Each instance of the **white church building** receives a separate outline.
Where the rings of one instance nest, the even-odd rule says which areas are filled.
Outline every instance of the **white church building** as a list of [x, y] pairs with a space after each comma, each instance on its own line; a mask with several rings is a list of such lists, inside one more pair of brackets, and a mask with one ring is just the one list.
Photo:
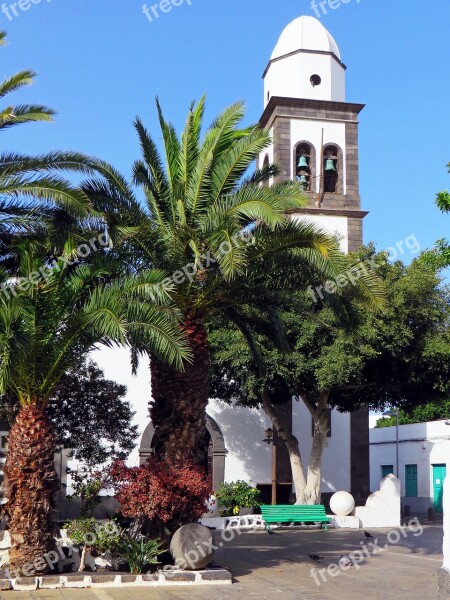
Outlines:
[[[298, 179], [310, 200], [309, 206], [291, 218], [311, 220], [332, 235], [338, 233], [344, 252], [355, 250], [363, 243], [362, 222], [367, 213], [361, 210], [359, 186], [358, 133], [359, 115], [365, 105], [347, 102], [345, 89], [346, 67], [342, 61], [338, 46], [331, 35], [316, 18], [301, 17], [288, 24], [282, 33], [264, 70], [263, 112], [259, 123], [270, 131], [273, 144], [260, 156], [259, 165], [274, 162], [281, 167], [281, 180]], [[217, 400], [211, 400], [208, 409], [208, 429], [211, 436], [210, 453], [210, 467], [215, 487], [222, 481], [246, 480], [262, 489], [266, 498], [272, 483], [272, 449], [262, 440], [270, 423], [262, 412], [227, 405]], [[362, 410], [350, 415], [330, 411], [330, 431], [323, 458], [322, 491], [325, 496], [341, 490], [350, 491], [359, 499], [369, 495], [369, 424], [368, 411]], [[132, 457], [134, 464], [144, 461], [150, 452], [152, 425], [148, 421], [150, 370], [142, 364], [137, 377], [132, 378], [126, 350], [101, 350], [93, 357], [105, 371], [106, 376], [128, 386], [128, 398], [134, 406], [143, 435], [140, 444], [139, 454]], [[303, 460], [307, 464], [312, 441], [311, 416], [303, 404], [292, 400], [292, 405], [287, 407], [294, 435], [299, 439]], [[279, 450], [277, 464], [278, 498], [280, 503], [292, 499], [292, 479], [287, 451]]]

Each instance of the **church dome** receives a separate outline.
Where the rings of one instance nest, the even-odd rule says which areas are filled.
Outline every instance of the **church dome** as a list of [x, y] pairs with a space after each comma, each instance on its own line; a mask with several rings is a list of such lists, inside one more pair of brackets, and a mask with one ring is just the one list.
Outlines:
[[286, 26], [279, 39], [271, 56], [271, 60], [277, 59], [293, 52], [304, 50], [324, 52], [331, 52], [337, 56], [340, 60], [340, 53], [337, 44], [331, 35], [318, 19], [310, 16], [303, 16], [296, 19]]

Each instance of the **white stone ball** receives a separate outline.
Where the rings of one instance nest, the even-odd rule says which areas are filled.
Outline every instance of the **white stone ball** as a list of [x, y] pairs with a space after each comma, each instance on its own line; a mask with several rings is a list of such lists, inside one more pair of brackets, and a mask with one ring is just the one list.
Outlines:
[[350, 514], [353, 510], [355, 506], [355, 501], [353, 497], [350, 493], [343, 491], [334, 493], [330, 500], [330, 507], [334, 514], [338, 516], [346, 516]]

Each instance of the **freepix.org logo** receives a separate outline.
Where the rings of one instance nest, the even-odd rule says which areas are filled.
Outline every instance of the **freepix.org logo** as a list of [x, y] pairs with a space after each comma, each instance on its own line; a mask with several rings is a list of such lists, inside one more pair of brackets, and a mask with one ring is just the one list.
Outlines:
[[41, 4], [43, 1], [49, 3], [53, 0], [20, 0], [17, 2], [12, 3], [8, 6], [7, 3], [3, 3], [1, 7], [2, 12], [11, 22], [14, 18], [18, 18], [22, 12], [26, 12], [34, 5]]
[[348, 4], [352, 2], [355, 2], [359, 4], [362, 0], [311, 0], [311, 8], [314, 13], [318, 19], [328, 14], [328, 9], [332, 10], [336, 10], [340, 8], [344, 4]]
[[143, 14], [146, 16], [149, 22], [159, 19], [162, 15], [170, 13], [174, 7], [177, 8], [185, 4], [192, 6], [192, 0], [160, 0], [160, 2], [154, 4], [149, 6], [146, 4], [143, 5], [142, 10]]

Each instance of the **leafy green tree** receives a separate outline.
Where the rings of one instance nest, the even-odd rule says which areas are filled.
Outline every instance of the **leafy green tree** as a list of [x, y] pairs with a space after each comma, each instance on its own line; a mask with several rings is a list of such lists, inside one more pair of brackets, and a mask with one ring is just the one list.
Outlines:
[[[439, 209], [443, 212], [450, 212], [450, 192], [446, 190], [438, 193], [436, 199], [436, 203]], [[450, 163], [448, 163], [447, 167], [450, 174]]]
[[[426, 254], [426, 259], [430, 264], [435, 266], [435, 268], [444, 268], [450, 266], [450, 243], [445, 239], [441, 239], [436, 242], [436, 247]], [[450, 193], [448, 190], [439, 192], [436, 196], [436, 206], [444, 213], [450, 213]], [[447, 166], [450, 173], [450, 162]]]
[[[117, 460], [125, 460], [135, 446], [135, 442], [138, 436], [138, 426], [132, 424], [134, 415], [129, 402], [125, 400], [126, 387], [115, 382], [105, 379], [103, 371], [92, 361], [84, 360], [73, 369], [63, 375], [57, 388], [48, 403], [47, 416], [54, 427], [57, 447], [72, 450], [72, 457], [81, 462], [88, 469]], [[4, 396], [1, 400], [0, 409], [5, 420], [12, 424], [20, 407], [13, 396]]]
[[[446, 400], [441, 402], [433, 402], [425, 404], [422, 406], [415, 406], [410, 410], [399, 410], [399, 425], [411, 424], [450, 419], [450, 400]], [[383, 417], [378, 420], [375, 427], [379, 428], [384, 427], [395, 426], [396, 422], [396, 417]]]
[[70, 471], [71, 479], [71, 486], [73, 490], [73, 494], [67, 496], [68, 501], [79, 500], [80, 504], [80, 514], [81, 518], [92, 518], [95, 509], [101, 502], [100, 491], [107, 485], [105, 475], [100, 471], [94, 472], [74, 470], [76, 471]]
[[138, 275], [111, 278], [118, 268], [105, 257], [94, 257], [91, 263], [69, 265], [66, 260], [59, 269], [50, 268], [45, 279], [33, 275], [41, 265], [40, 258], [25, 250], [19, 259], [21, 279], [12, 279], [5, 273], [1, 274], [0, 313], [0, 393], [14, 396], [21, 407], [10, 431], [5, 468], [5, 495], [8, 499], [5, 510], [9, 520], [11, 540], [10, 566], [17, 571], [53, 548], [52, 498], [56, 480], [54, 465], [55, 441], [54, 429], [47, 415], [48, 404], [65, 374], [98, 344], [118, 344], [150, 349], [162, 361], [167, 360], [179, 368], [190, 355], [179, 329], [177, 312], [172, 309], [167, 292], [159, 286], [164, 275], [155, 271], [143, 271]]
[[[294, 485], [298, 503], [318, 503], [320, 499], [321, 461], [328, 428], [328, 407], [350, 412], [364, 406], [380, 410], [388, 406], [409, 407], [419, 405], [433, 398], [437, 400], [448, 397], [450, 357], [450, 310], [448, 289], [441, 285], [439, 274], [425, 261], [417, 259], [408, 267], [400, 262], [389, 264], [383, 254], [376, 254], [373, 246], [362, 250], [357, 258], [373, 265], [386, 286], [387, 306], [383, 312], [368, 311], [362, 302], [354, 298], [352, 287], [348, 287], [339, 312], [304, 293], [291, 297], [291, 306], [280, 314], [291, 348], [291, 352], [280, 352], [270, 338], [256, 330], [245, 336], [237, 329], [232, 330], [218, 322], [209, 334], [212, 357], [211, 396], [230, 402], [263, 409], [281, 434], [290, 454]], [[305, 404], [315, 425], [312, 450], [305, 470], [297, 441], [278, 406], [293, 396]], [[253, 345], [247, 344], [250, 336]]]
[[103, 372], [93, 361], [84, 361], [81, 365], [63, 376], [48, 405], [48, 416], [55, 428], [57, 445], [72, 450], [73, 458], [80, 461], [88, 468], [118, 460], [125, 460], [133, 449], [138, 435], [138, 426], [132, 424], [134, 415], [129, 402], [125, 400], [127, 387], [106, 379]]
[[180, 373], [151, 356], [152, 391], [151, 417], [156, 429], [153, 441], [154, 452], [171, 460], [205, 464], [207, 449], [205, 414], [208, 398], [208, 371], [210, 360], [206, 323], [213, 314], [220, 314], [230, 321], [239, 321], [244, 308], [255, 304], [269, 309], [273, 290], [288, 292], [299, 285], [299, 278], [314, 269], [326, 279], [333, 279], [348, 266], [336, 242], [310, 225], [286, 215], [307, 205], [297, 182], [267, 184], [280, 173], [275, 165], [265, 166], [248, 178], [247, 172], [262, 151], [271, 144], [270, 133], [257, 126], [239, 127], [244, 115], [243, 105], [238, 103], [225, 110], [201, 137], [205, 104], [204, 99], [191, 107], [184, 130], [180, 138], [171, 124], [166, 121], [157, 102], [166, 162], [165, 166], [153, 139], [138, 118], [135, 122], [143, 157], [133, 165], [134, 182], [144, 192], [145, 206], [138, 202], [132, 188], [120, 174], [103, 163], [95, 166], [104, 177], [91, 182], [83, 188], [108, 225], [108, 232], [121, 259], [138, 271], [148, 266], [163, 270], [174, 284], [173, 299], [182, 314], [182, 329], [189, 341], [194, 360]]

